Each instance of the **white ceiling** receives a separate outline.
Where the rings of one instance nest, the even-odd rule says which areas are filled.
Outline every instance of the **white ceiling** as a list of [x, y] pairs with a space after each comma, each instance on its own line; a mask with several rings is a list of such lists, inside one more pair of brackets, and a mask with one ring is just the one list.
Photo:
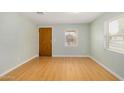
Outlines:
[[89, 23], [96, 19], [97, 17], [103, 14], [104, 13], [98, 12], [76, 12], [78, 13], [74, 12], [76, 13], [70, 12], [44, 12], [44, 14], [37, 14], [37, 12], [27, 12], [23, 13], [19, 13], [22, 14], [24, 16], [25, 16], [32, 20], [38, 24], [44, 25], [57, 24], [72, 24], [85, 23]]

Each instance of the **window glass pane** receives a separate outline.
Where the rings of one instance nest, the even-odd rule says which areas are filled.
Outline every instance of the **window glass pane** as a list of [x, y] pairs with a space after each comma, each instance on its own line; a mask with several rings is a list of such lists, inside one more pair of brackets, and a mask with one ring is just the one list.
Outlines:
[[77, 46], [77, 31], [66, 31], [65, 34], [65, 46], [69, 46], [74, 47], [72, 46]]
[[120, 49], [124, 49], [124, 17], [120, 17], [122, 18], [119, 18], [110, 22], [109, 23], [109, 48], [115, 48]]

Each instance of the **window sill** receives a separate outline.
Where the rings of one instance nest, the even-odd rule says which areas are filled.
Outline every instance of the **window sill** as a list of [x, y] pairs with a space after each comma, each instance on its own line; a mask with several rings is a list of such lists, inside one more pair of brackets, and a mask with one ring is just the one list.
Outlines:
[[108, 50], [116, 53], [123, 54], [124, 54], [124, 50], [122, 49], [111, 47], [106, 50]]

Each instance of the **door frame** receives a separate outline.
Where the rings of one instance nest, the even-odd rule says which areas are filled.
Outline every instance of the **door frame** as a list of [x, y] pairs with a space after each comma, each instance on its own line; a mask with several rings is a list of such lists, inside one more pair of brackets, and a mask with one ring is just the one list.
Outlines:
[[[54, 37], [53, 39], [53, 33], [54, 29], [53, 31], [53, 26], [40, 26], [37, 28], [41, 29], [39, 28], [51, 28], [52, 30], [52, 53], [51, 57], [53, 57], [53, 45], [54, 41], [53, 43], [54, 39], [53, 41]], [[38, 31], [38, 55], [39, 53], [39, 29]]]

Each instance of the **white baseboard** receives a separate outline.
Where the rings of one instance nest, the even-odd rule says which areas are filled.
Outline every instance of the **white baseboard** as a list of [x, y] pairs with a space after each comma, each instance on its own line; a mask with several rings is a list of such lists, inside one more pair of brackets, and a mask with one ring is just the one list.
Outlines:
[[52, 57], [89, 57], [89, 55], [52, 55]]
[[32, 57], [17, 65], [10, 69], [6, 71], [1, 74], [0, 75], [1, 76], [3, 76], [15, 69], [24, 64], [27, 62], [28, 62], [33, 59], [39, 56], [37, 55], [36, 55]]
[[123, 81], [124, 79], [124, 78], [123, 78], [116, 73], [114, 72], [109, 68], [101, 63], [99, 62], [101, 61], [96, 60], [94, 57], [90, 56], [88, 57], [90, 58], [95, 61], [95, 62], [101, 66], [109, 72], [120, 80]]

